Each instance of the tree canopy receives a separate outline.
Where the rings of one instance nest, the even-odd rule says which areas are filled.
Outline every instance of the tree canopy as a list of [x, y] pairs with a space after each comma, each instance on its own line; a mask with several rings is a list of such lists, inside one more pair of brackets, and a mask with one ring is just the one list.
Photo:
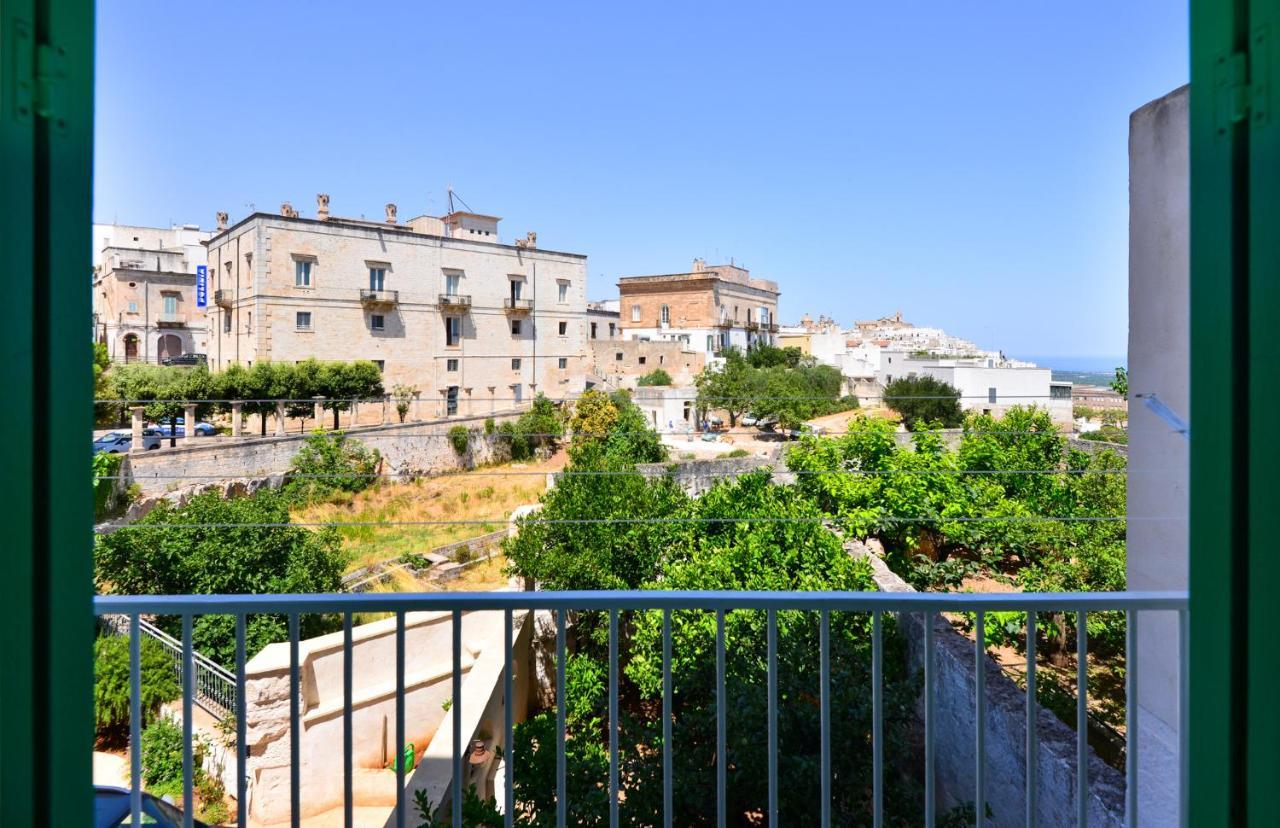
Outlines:
[[886, 405], [900, 415], [906, 428], [913, 431], [920, 427], [931, 427], [954, 428], [959, 426], [963, 419], [959, 391], [949, 384], [930, 376], [915, 376], [896, 379], [886, 385], [883, 396]]

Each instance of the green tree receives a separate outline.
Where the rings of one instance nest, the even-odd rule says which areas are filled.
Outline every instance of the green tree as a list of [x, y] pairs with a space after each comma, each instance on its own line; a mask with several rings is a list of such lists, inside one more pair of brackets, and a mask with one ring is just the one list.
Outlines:
[[730, 427], [735, 427], [740, 416], [761, 403], [763, 385], [759, 371], [751, 366], [738, 350], [730, 348], [722, 352], [724, 362], [717, 366], [709, 366], [700, 373], [695, 382], [698, 392], [697, 403], [699, 410], [724, 411], [728, 415]]
[[[182, 507], [163, 501], [140, 520], [113, 533], [96, 536], [94, 559], [96, 588], [103, 594], [260, 594], [339, 592], [346, 562], [336, 532], [290, 526], [289, 497], [279, 491], [262, 491], [251, 497], [223, 499], [217, 492], [197, 495]], [[234, 617], [208, 614], [194, 619], [193, 642], [198, 651], [223, 664], [230, 664], [234, 656]], [[284, 615], [249, 615], [246, 633], [250, 657], [268, 643], [286, 639], [287, 629]], [[301, 619], [302, 636], [309, 637], [339, 628], [337, 620], [326, 616], [304, 615]], [[174, 636], [181, 634], [179, 618], [164, 616], [156, 619], [156, 624]]]
[[886, 385], [883, 397], [887, 406], [899, 414], [907, 429], [914, 430], [918, 427], [931, 425], [946, 428], [957, 428], [963, 420], [959, 391], [949, 384], [929, 376], [897, 378]]
[[398, 417], [400, 423], [404, 423], [409, 412], [412, 401], [418, 395], [419, 390], [416, 386], [404, 384], [396, 384], [392, 390], [392, 395]]
[[1119, 366], [1115, 368], [1114, 377], [1109, 386], [1118, 394], [1123, 397], [1128, 398], [1129, 388], [1127, 368], [1123, 366]]
[[350, 410], [354, 401], [382, 396], [384, 392], [380, 368], [370, 360], [358, 360], [351, 362], [321, 362], [315, 394], [326, 396], [324, 408], [333, 412], [333, 429], [340, 429], [340, 412]]
[[381, 455], [377, 450], [368, 448], [360, 441], [349, 437], [341, 431], [329, 432], [315, 432], [308, 436], [299, 451], [292, 458], [286, 480], [285, 491], [302, 502], [311, 502], [334, 491], [355, 492], [363, 491], [375, 482], [381, 466]]
[[672, 377], [663, 369], [659, 368], [638, 378], [637, 383], [638, 386], [671, 386], [673, 383]]
[[[131, 711], [130, 638], [123, 635], [102, 635], [97, 638], [94, 645], [95, 667], [94, 701], [97, 738], [106, 745], [118, 746], [127, 742]], [[152, 638], [143, 635], [141, 639], [141, 726], [145, 728], [157, 715], [161, 705], [179, 697], [180, 691], [171, 656]]]
[[781, 348], [765, 343], [753, 345], [746, 353], [746, 359], [751, 366], [757, 368], [784, 367], [794, 368], [799, 366], [804, 355], [799, 347], [789, 347]]
[[624, 465], [664, 461], [667, 453], [657, 434], [649, 425], [642, 411], [634, 404], [626, 391], [605, 392], [592, 389], [586, 392], [575, 402], [568, 426], [573, 435], [573, 443], [570, 448], [571, 459], [584, 446], [597, 445], [608, 458]]

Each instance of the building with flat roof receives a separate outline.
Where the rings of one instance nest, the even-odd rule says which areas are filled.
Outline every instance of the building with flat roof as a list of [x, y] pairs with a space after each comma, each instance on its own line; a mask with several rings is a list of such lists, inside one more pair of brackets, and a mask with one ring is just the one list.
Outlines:
[[384, 222], [330, 216], [327, 195], [320, 195], [315, 218], [302, 217], [286, 202], [278, 214], [255, 212], [228, 228], [225, 213], [209, 243], [211, 368], [262, 361], [372, 359], [383, 371], [386, 388], [404, 384], [437, 401], [440, 415], [485, 413], [527, 402], [537, 392], [557, 399], [582, 392], [588, 363], [586, 343], [586, 255], [539, 249], [533, 232], [511, 244], [502, 243], [498, 233], [499, 218], [466, 211], [397, 221], [395, 204], [388, 204]]
[[175, 225], [167, 229], [115, 224], [93, 224], [92, 277], [93, 339], [106, 345], [109, 358], [117, 362], [157, 362], [186, 353], [204, 353], [208, 343], [208, 330], [204, 309], [197, 307], [196, 294], [197, 269], [206, 265], [205, 241], [211, 236], [196, 225]]
[[692, 271], [685, 273], [623, 277], [619, 279], [620, 322], [625, 338], [679, 341], [713, 361], [724, 348], [733, 347], [745, 350], [759, 343], [774, 344], [778, 328], [776, 320], [780, 292], [776, 282], [751, 277], [748, 270], [733, 263], [725, 265], [707, 265], [703, 259], [694, 259]]

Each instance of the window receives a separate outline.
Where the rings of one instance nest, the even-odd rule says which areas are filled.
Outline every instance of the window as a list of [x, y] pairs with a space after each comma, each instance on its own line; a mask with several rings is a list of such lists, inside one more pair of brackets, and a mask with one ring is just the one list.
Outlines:
[[645, 365], [646, 363], [647, 358], [644, 356], [640, 356], [639, 355], [638, 360], [639, 365]]
[[457, 372], [459, 368], [459, 360], [455, 358], [446, 359], [446, 372]]
[[517, 371], [521, 369], [522, 365], [522, 360], [519, 358], [511, 358], [511, 370]]
[[458, 386], [448, 386], [446, 393], [446, 417], [458, 414]]
[[706, 350], [710, 352], [714, 351], [714, 335], [707, 335], [706, 340]]
[[988, 392], [988, 402], [993, 404], [997, 402], [997, 387], [989, 387]]
[[445, 317], [444, 321], [445, 325], [446, 341], [446, 347], [455, 347], [460, 344], [461, 334], [460, 317]]
[[523, 278], [514, 278], [510, 280], [510, 297], [513, 302], [517, 301], [521, 298], [523, 285]]
[[522, 327], [521, 320], [512, 320], [511, 325], [511, 331], [512, 335], [517, 336], [521, 335]]
[[592, 322], [590, 325], [590, 339], [597, 339], [597, 327], [598, 323]]
[[670, 311], [669, 306], [665, 304], [661, 306], [661, 323], [664, 325], [670, 325]]
[[309, 260], [295, 260], [295, 286], [302, 287], [310, 287], [312, 284], [312, 268], [313, 262]]
[[136, 301], [130, 301], [128, 304], [128, 312], [133, 313], [138, 313], [138, 306]]
[[558, 336], [567, 336], [567, 321], [560, 321], [558, 324]]
[[615, 361], [622, 361], [623, 359], [623, 352], [615, 352]]
[[381, 331], [385, 330], [385, 319], [384, 315], [378, 314], [374, 314], [370, 316], [370, 327], [372, 331]]
[[1064, 385], [1050, 385], [1050, 399], [1071, 399], [1072, 395], [1072, 387]]
[[253, 325], [253, 318], [252, 311], [248, 311], [247, 314], [246, 333], [252, 333]]
[[636, 322], [640, 321], [641, 317], [641, 309], [639, 304], [633, 304], [631, 308], [631, 321]]
[[453, 273], [447, 273], [445, 277], [445, 293], [449, 296], [458, 296], [461, 279], [461, 274]]
[[163, 312], [167, 315], [173, 315], [177, 313], [177, 309], [178, 297], [171, 295], [163, 295]]
[[372, 360], [377, 367], [380, 373], [384, 372], [385, 366], [385, 360]]
[[566, 304], [568, 300], [568, 296], [569, 282], [558, 282], [558, 303], [562, 304]]
[[564, 370], [568, 368], [568, 360], [565, 356], [558, 359], [558, 367], [560, 370]]
[[312, 329], [312, 312], [296, 312], [296, 329], [302, 331], [308, 331]]
[[523, 390], [522, 385], [517, 383], [511, 386], [513, 399], [516, 404], [522, 402], [523, 394]]
[[609, 325], [609, 337], [610, 339], [614, 338], [615, 334], [615, 323], [610, 322]]
[[369, 289], [372, 291], [380, 291], [384, 290], [386, 268], [382, 266], [371, 266], [369, 269]]
[[231, 314], [228, 312], [223, 314], [223, 333], [231, 333]]

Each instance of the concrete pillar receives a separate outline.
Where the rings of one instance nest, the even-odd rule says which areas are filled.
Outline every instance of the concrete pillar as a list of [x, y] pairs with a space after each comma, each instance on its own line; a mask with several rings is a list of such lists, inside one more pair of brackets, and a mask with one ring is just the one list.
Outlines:
[[243, 416], [242, 414], [243, 402], [232, 402], [231, 406], [232, 412], [231, 416], [232, 420], [232, 436], [237, 437], [242, 436]]
[[465, 388], [464, 391], [467, 400], [466, 407], [466, 411], [467, 415], [472, 415], [476, 413], [475, 406], [475, 401], [472, 395], [472, 388]]
[[144, 411], [144, 406], [130, 406], [131, 418], [131, 438], [130, 453], [145, 451], [142, 438], [144, 419], [143, 413]]
[[276, 427], [275, 434], [278, 436], [285, 436], [286, 432], [285, 424], [286, 420], [285, 403], [281, 401], [276, 401]]
[[489, 386], [488, 390], [490, 398], [490, 415], [496, 413], [496, 386]]
[[313, 397], [314, 403], [314, 417], [317, 422], [317, 428], [324, 429], [324, 402], [326, 398], [320, 394]]
[[384, 395], [382, 401], [381, 422], [382, 426], [388, 424], [389, 409], [390, 395]]
[[411, 419], [415, 422], [421, 422], [421, 392], [415, 391], [413, 395], [413, 402]]
[[184, 428], [183, 445], [189, 445], [194, 442], [196, 435], [195, 429], [196, 425], [196, 404], [187, 402], [184, 406], [184, 419], [185, 423]]

